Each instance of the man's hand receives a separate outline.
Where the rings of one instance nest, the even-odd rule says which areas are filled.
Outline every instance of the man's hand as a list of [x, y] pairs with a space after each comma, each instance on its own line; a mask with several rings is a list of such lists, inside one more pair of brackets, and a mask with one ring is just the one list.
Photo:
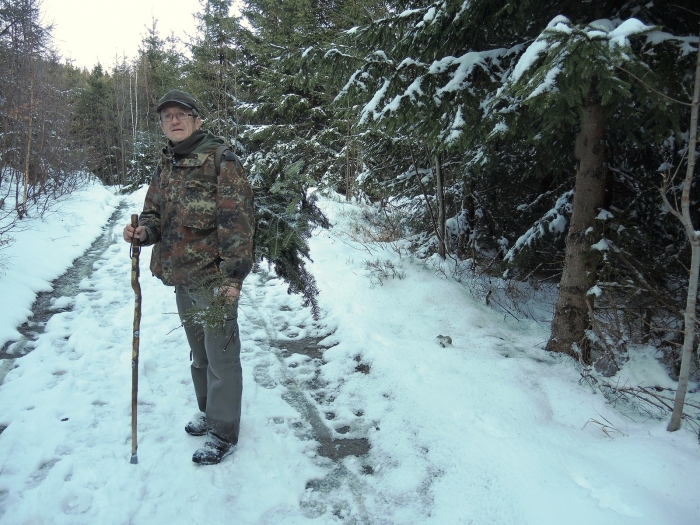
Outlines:
[[124, 229], [123, 233], [123, 237], [126, 242], [131, 243], [135, 233], [142, 244], [147, 241], [148, 235], [147, 231], [143, 226], [139, 226], [135, 228], [129, 223]]
[[233, 286], [223, 286], [219, 289], [221, 294], [226, 296], [229, 300], [233, 302], [239, 299], [240, 293], [240, 289]]

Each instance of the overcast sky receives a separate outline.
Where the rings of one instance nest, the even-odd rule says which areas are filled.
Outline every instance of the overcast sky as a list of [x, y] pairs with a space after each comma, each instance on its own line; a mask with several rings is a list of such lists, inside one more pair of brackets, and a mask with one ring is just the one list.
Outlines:
[[189, 36], [195, 34], [195, 24], [193, 14], [200, 11], [200, 2], [196, 0], [125, 0], [98, 2], [94, 0], [43, 0], [43, 24], [54, 24], [54, 44], [64, 59], [72, 59], [75, 66], [92, 69], [98, 61], [107, 69], [111, 69], [117, 58], [125, 54], [129, 59], [135, 56], [142, 40], [151, 24], [153, 17], [158, 21], [158, 29], [161, 37], [165, 38], [173, 32], [177, 36], [187, 41]]

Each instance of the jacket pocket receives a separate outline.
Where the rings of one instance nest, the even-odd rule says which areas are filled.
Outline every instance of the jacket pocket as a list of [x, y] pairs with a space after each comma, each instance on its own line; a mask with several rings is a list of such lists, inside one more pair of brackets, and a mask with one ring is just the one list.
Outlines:
[[162, 245], [161, 242], [157, 242], [157, 243], [153, 245], [150, 263], [150, 269], [153, 275], [161, 279], [163, 275], [163, 270], [161, 256]]
[[213, 229], [216, 224], [216, 184], [214, 183], [192, 180], [187, 180], [184, 185], [183, 194], [181, 202], [181, 215], [180, 220], [183, 226], [194, 229]]

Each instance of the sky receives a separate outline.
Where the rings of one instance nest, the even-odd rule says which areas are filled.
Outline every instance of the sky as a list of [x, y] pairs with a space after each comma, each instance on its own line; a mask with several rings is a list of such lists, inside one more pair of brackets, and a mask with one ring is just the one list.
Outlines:
[[[120, 234], [131, 213], [140, 211], [146, 187], [126, 196], [92, 182], [42, 219], [32, 218], [5, 251], [5, 271], [0, 282], [0, 344], [19, 338], [15, 327], [27, 319], [36, 292], [55, 289], [51, 318], [35, 340], [12, 344], [0, 366], [0, 525], [99, 524], [376, 525], [686, 525], [700, 523], [700, 493], [697, 489], [700, 455], [697, 434], [689, 429], [666, 433], [667, 418], [651, 418], [624, 404], [614, 408], [584, 380], [569, 358], [542, 350], [548, 335], [548, 323], [516, 319], [486, 306], [452, 278], [448, 267], [435, 260], [417, 261], [381, 245], [353, 240], [351, 227], [360, 207], [330, 193], [319, 202], [334, 227], [312, 235], [309, 268], [319, 282], [319, 320], [264, 265], [245, 280], [239, 313], [244, 381], [241, 433], [235, 452], [217, 466], [195, 466], [190, 457], [205, 438], [189, 436], [183, 429], [197, 407], [191, 383], [187, 342], [175, 314], [174, 293], [148, 272], [149, 248], [140, 253], [142, 304], [138, 393], [137, 464], [131, 464], [131, 357], [134, 305], [128, 249]], [[640, 348], [612, 381], [675, 388], [650, 348]], [[69, 267], [75, 256], [94, 260], [72, 291], [64, 293], [51, 281]], [[379, 284], [366, 264], [390, 261], [400, 272]], [[366, 444], [360, 455], [334, 455], [354, 444]], [[105, 242], [81, 256], [97, 237]], [[690, 385], [691, 400], [698, 402], [697, 384]]]
[[93, 0], [43, 0], [43, 22], [47, 24], [53, 23], [55, 27], [53, 32], [54, 44], [64, 59], [73, 59], [75, 66], [91, 70], [99, 61], [105, 69], [109, 69], [124, 55], [130, 58], [135, 57], [142, 40], [151, 26], [154, 18], [158, 21], [158, 28], [161, 38], [167, 38], [172, 33], [186, 41], [195, 33], [196, 23], [192, 15], [200, 11], [200, 0], [124, 0], [104, 2], [97, 2]]

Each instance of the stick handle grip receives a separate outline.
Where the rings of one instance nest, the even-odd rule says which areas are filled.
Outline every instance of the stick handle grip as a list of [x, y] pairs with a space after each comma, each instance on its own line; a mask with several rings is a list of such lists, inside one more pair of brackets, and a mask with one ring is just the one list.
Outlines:
[[[138, 215], [136, 214], [132, 214], [131, 217], [131, 225], [134, 229], [138, 227]], [[139, 247], [141, 242], [139, 237], [135, 235], [134, 235], [132, 239], [132, 246], [135, 247]]]

